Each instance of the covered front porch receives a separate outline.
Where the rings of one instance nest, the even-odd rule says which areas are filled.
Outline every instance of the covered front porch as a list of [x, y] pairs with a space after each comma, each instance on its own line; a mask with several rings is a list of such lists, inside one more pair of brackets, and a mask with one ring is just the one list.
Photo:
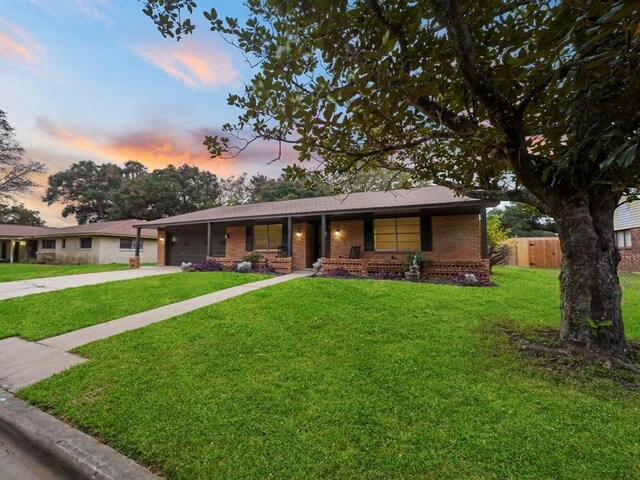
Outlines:
[[38, 244], [37, 240], [20, 238], [5, 238], [0, 240], [0, 261], [10, 263], [14, 263], [23, 262], [29, 260], [37, 259], [37, 248]]
[[433, 278], [449, 277], [461, 272], [479, 274], [488, 272], [485, 208], [476, 206], [443, 209], [397, 210], [372, 213], [367, 212], [327, 213], [293, 216], [273, 216], [236, 221], [214, 221], [159, 227], [158, 263], [162, 265], [179, 265], [183, 262], [199, 262], [207, 256], [228, 265], [243, 261], [247, 255], [257, 251], [262, 257], [261, 262], [267, 262], [281, 273], [311, 268], [313, 263], [321, 259], [321, 274], [337, 269], [345, 269], [356, 275], [372, 275], [380, 272], [401, 273], [407, 251], [420, 251], [429, 261], [422, 274]]

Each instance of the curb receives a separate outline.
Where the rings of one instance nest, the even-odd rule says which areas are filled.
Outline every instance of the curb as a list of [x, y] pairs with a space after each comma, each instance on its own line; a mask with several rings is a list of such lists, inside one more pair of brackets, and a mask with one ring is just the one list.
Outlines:
[[160, 478], [135, 462], [86, 434], [49, 415], [6, 392], [0, 391], [0, 428], [13, 438], [17, 442], [22, 442], [34, 449], [36, 455], [66, 472], [74, 479], [109, 480], [159, 480]]

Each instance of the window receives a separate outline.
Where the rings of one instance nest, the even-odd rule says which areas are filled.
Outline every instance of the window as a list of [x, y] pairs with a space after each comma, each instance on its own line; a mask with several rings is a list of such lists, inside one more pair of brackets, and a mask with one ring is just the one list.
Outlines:
[[622, 230], [616, 232], [616, 245], [620, 248], [630, 248], [632, 245], [631, 230]]
[[63, 238], [62, 240], [62, 244], [61, 248], [64, 249], [66, 249], [66, 238]]
[[42, 242], [42, 249], [55, 249], [56, 247], [56, 240], [54, 239], [43, 239]]
[[282, 224], [270, 224], [268, 225], [258, 225], [254, 226], [254, 250], [277, 250], [282, 244]]
[[376, 251], [392, 251], [417, 250], [421, 250], [420, 221], [420, 217], [403, 217], [398, 218], [374, 219], [374, 247]]
[[83, 249], [91, 249], [92, 247], [92, 238], [90, 237], [86, 238], [81, 238], [80, 241], [80, 248]]
[[[133, 238], [120, 238], [120, 244], [119, 248], [122, 250], [135, 250], [136, 248], [136, 240]], [[141, 238], [140, 243], [140, 248], [142, 251], [143, 247], [143, 241]]]

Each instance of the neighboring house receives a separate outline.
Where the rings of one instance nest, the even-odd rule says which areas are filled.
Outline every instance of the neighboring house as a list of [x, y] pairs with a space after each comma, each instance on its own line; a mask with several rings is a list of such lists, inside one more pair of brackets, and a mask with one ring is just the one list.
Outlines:
[[617, 245], [621, 255], [621, 261], [619, 265], [619, 270], [626, 271], [640, 271], [640, 201], [625, 203], [616, 209], [614, 216], [614, 227]]
[[323, 265], [365, 270], [374, 263], [384, 270], [384, 263], [401, 264], [407, 250], [420, 250], [432, 261], [444, 262], [449, 270], [468, 271], [477, 268], [488, 271], [486, 247], [486, 208], [496, 206], [497, 202], [479, 200], [458, 196], [451, 190], [440, 186], [429, 186], [417, 189], [362, 193], [220, 207], [157, 220], [136, 226], [143, 229], [158, 228], [158, 250], [157, 261], [159, 265], [179, 265], [183, 262], [199, 261], [208, 256], [227, 261], [238, 261], [249, 252], [259, 251], [283, 271], [310, 268], [315, 260], [323, 257]]
[[[127, 220], [95, 223], [59, 228], [0, 224], [0, 260], [8, 262], [23, 262], [27, 260], [36, 260], [42, 262], [67, 263], [126, 263], [135, 255], [136, 245], [136, 230], [132, 225], [141, 224], [140, 220], [133, 219]], [[155, 262], [157, 247], [157, 232], [152, 229], [145, 231], [141, 237], [139, 254], [141, 262]]]

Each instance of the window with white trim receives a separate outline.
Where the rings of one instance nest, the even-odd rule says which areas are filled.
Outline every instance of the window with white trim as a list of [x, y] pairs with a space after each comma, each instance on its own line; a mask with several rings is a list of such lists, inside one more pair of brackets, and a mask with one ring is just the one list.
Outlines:
[[278, 249], [278, 247], [282, 245], [282, 224], [269, 224], [267, 225], [255, 225], [253, 234], [254, 236], [254, 244], [253, 246], [254, 250], [259, 250], [274, 251]]
[[621, 230], [615, 232], [616, 236], [616, 244], [618, 248], [630, 248], [632, 245], [631, 230]]
[[374, 219], [374, 247], [375, 251], [392, 251], [421, 250], [420, 217], [400, 217], [398, 218], [388, 218]]

